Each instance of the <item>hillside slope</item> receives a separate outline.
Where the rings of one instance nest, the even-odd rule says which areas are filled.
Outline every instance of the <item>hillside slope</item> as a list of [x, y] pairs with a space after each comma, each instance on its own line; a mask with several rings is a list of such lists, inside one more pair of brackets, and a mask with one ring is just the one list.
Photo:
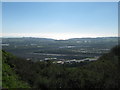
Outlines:
[[[107, 54], [105, 54], [96, 61], [80, 66], [74, 67], [70, 67], [63, 65], [54, 64], [50, 62], [36, 62], [28, 61], [23, 59], [17, 58], [8, 53], [4, 52], [3, 53], [3, 87], [14, 88], [30, 87], [27, 84], [23, 83], [23, 81], [27, 82], [33, 88], [40, 88], [44, 90], [45, 89], [56, 88], [119, 88], [120, 74], [119, 70], [120, 64], [119, 62], [120, 58], [120, 46], [116, 46]], [[21, 77], [19, 78], [18, 78], [18, 74]], [[20, 79], [24, 80], [22, 81], [18, 79]], [[15, 73], [16, 71], [17, 75]]]
[[23, 81], [21, 80], [20, 79], [20, 78], [11, 67], [8, 63], [7, 60], [8, 59], [11, 57], [14, 57], [10, 55], [10, 54], [3, 51], [2, 54], [3, 54], [2, 63], [2, 87], [5, 88], [29, 88], [29, 85]]

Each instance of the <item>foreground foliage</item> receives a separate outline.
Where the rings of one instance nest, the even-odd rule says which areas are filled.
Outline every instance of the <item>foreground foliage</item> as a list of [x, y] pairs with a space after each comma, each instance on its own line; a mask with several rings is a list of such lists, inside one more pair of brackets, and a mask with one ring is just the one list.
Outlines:
[[[3, 81], [3, 87], [17, 87], [13, 81], [15, 81], [16, 80], [11, 81], [14, 83], [9, 82], [9, 79], [6, 83], [6, 78], [7, 80], [9, 75], [10, 78], [10, 74], [6, 76], [5, 69], [11, 72], [13, 71], [9, 70], [11, 68], [20, 76], [22, 80], [28, 83], [33, 88], [47, 89], [54, 88], [94, 88], [119, 88], [120, 74], [120, 73], [118, 70], [120, 65], [118, 61], [119, 59], [120, 61], [120, 46], [116, 46], [116, 47], [112, 49], [110, 53], [104, 55], [97, 60], [97, 61], [85, 64], [75, 67], [71, 67], [70, 65], [62, 65], [54, 64], [51, 62], [35, 62], [29, 61], [15, 57], [8, 53], [4, 52], [3, 53], [3, 59], [5, 59], [3, 66], [4, 66], [3, 71], [4, 72], [3, 75], [4, 76]], [[23, 87], [21, 86], [27, 87], [25, 84], [25, 86], [21, 84], [22, 86], [19, 85], [19, 87]], [[16, 78], [16, 76], [14, 74], [12, 78]], [[4, 64], [7, 63], [8, 65]]]
[[3, 61], [2, 66], [2, 82], [3, 80], [2, 87], [5, 88], [29, 88], [30, 86], [28, 84], [21, 80], [21, 78], [14, 72], [16, 71], [12, 71], [14, 70], [8, 65], [7, 61], [7, 57], [11, 57], [11, 58], [13, 57], [8, 54], [9, 53], [3, 52], [3, 59], [2, 63]]

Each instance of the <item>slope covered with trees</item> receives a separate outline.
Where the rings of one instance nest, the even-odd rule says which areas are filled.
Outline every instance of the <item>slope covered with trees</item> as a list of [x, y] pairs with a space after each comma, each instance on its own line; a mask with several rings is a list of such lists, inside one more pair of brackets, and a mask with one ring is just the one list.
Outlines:
[[2, 82], [3, 80], [2, 87], [5, 88], [29, 88], [30, 86], [28, 84], [21, 80], [21, 77], [20, 79], [19, 74], [18, 76], [8, 63], [9, 58], [13, 58], [13, 56], [12, 55], [8, 55], [10, 54], [3, 51], [2, 54], [3, 52], [2, 65]]
[[[35, 62], [29, 61], [19, 58], [16, 57], [6, 52], [3, 52], [3, 87], [7, 87], [9, 88], [14, 86], [14, 83], [10, 83], [7, 76], [11, 77], [10, 76], [8, 73], [6, 76], [6, 71], [4, 70], [12, 69], [8, 71], [14, 70], [14, 73], [12, 74], [16, 73], [23, 81], [28, 83], [32, 88], [49, 89], [56, 88], [54, 89], [61, 88], [119, 88], [120, 74], [119, 69], [118, 71], [120, 64], [119, 65], [120, 55], [120, 46], [117, 46], [113, 48], [109, 53], [105, 54], [96, 61], [85, 64], [84, 63], [76, 67], [72, 67], [68, 65], [64, 65], [54, 64], [51, 62]], [[26, 84], [22, 85], [22, 84], [20, 85], [22, 86], [18, 85], [19, 87], [28, 87]], [[19, 80], [19, 78], [17, 78], [16, 82], [20, 81]], [[16, 74], [15, 77], [13, 74], [13, 78], [16, 78]], [[14, 87], [18, 87], [17, 86], [16, 84]], [[15, 81], [14, 79], [13, 81]], [[9, 81], [6, 81], [7, 80]]]

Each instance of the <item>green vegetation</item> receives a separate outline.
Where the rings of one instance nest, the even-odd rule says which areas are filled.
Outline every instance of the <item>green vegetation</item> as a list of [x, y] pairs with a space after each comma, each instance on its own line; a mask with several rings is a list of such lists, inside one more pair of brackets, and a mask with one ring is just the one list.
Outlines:
[[3, 57], [2, 61], [3, 59], [2, 63], [3, 61], [2, 68], [2, 79], [3, 83], [2, 81], [2, 87], [5, 88], [29, 88], [29, 85], [23, 81], [19, 79], [22, 79], [19, 77], [20, 76], [16, 74], [14, 70], [13, 72], [13, 70], [7, 62], [8, 58], [13, 58], [13, 56], [8, 53], [4, 52], [2, 52], [3, 53]]
[[[30, 86], [30, 87], [35, 88], [45, 89], [49, 89], [56, 88], [54, 89], [63, 88], [119, 88], [120, 74], [120, 73], [118, 70], [118, 69], [120, 65], [118, 61], [119, 59], [120, 61], [120, 46], [117, 46], [111, 50], [108, 54], [105, 54], [96, 61], [85, 64], [84, 62], [82, 65], [82, 63], [76, 67], [70, 66], [72, 65], [64, 65], [54, 64], [50, 61], [46, 62], [35, 62], [29, 61], [19, 58], [16, 57], [8, 53], [4, 52], [3, 53], [3, 87], [9, 87], [7, 88], [16, 87], [29, 87], [25, 84], [21, 84], [22, 81], [18, 80], [21, 79], [25, 82], [27, 82]], [[18, 74], [20, 78], [17, 77]], [[14, 73], [13, 71], [14, 69]], [[15, 73], [16, 71], [16, 75]]]

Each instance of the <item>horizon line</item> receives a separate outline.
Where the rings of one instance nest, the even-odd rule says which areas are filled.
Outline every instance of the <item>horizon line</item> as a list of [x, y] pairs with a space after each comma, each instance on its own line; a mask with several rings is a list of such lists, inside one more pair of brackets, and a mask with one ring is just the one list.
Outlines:
[[0, 35], [0, 38], [40, 38], [38, 39], [42, 38], [47, 39], [60, 40], [65, 40], [74, 39], [79, 38], [77, 39], [82, 38], [115, 38], [113, 37], [118, 38], [120, 36], [106, 36], [102, 37], [104, 36], [92, 37], [79, 37], [73, 38], [61, 39], [50, 38], [44, 37], [37, 37], [25, 36], [20, 36], [22, 37], [18, 36], [20, 37], [8, 36], [3, 36], [1, 37]]

